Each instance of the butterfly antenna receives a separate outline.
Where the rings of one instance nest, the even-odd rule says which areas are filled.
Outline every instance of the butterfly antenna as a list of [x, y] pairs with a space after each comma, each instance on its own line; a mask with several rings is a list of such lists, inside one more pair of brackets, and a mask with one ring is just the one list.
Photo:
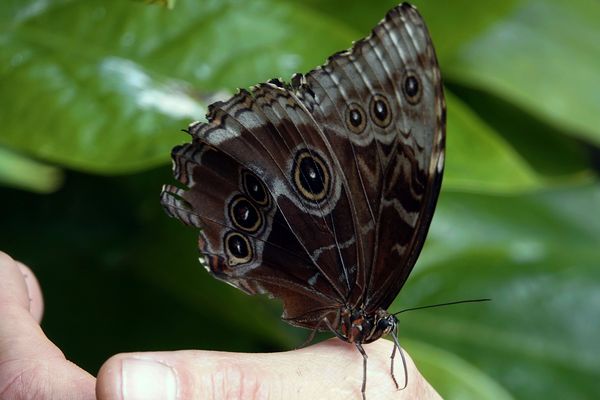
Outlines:
[[392, 315], [396, 315], [409, 311], [438, 307], [452, 305], [468, 303], [472, 303], [481, 302], [491, 301], [491, 299], [489, 298], [483, 298], [481, 299], [474, 299], [457, 301], [437, 304], [410, 308], [404, 309], [395, 313]]

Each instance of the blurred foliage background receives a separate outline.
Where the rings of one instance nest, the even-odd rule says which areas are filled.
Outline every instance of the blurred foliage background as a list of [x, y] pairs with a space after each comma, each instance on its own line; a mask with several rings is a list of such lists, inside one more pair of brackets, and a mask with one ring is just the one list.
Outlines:
[[[279, 321], [280, 304], [259, 297], [252, 298], [211, 278], [197, 263], [196, 233], [165, 216], [157, 200], [161, 185], [171, 181], [169, 155], [171, 147], [188, 139], [180, 130], [201, 117], [217, 95], [272, 78], [308, 71], [368, 32], [395, 2], [186, 0], [153, 2], [113, 0], [7, 0], [0, 2], [0, 221], [0, 248], [31, 266], [39, 277], [46, 299], [45, 331], [71, 359], [94, 374], [104, 360], [116, 352], [196, 348], [254, 352], [289, 349], [301, 343], [308, 333]], [[401, 315], [401, 341], [436, 388], [447, 398], [500, 399], [589, 399], [600, 393], [600, 187], [598, 177], [600, 126], [600, 5], [596, 0], [422, 1], [416, 2], [431, 31], [440, 61], [448, 95], [447, 167], [441, 196], [426, 246], [416, 268], [391, 310], [452, 300], [491, 297], [491, 303], [417, 311]]]

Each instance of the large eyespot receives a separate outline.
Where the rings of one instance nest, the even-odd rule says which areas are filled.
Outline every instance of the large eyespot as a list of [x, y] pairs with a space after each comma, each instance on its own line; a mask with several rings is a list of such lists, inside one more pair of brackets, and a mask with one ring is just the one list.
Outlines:
[[255, 202], [261, 206], [268, 206], [270, 202], [270, 197], [268, 192], [266, 188], [262, 182], [252, 173], [248, 171], [244, 171], [242, 174], [242, 183], [244, 192]]
[[391, 123], [392, 119], [392, 114], [390, 106], [387, 100], [384, 96], [377, 94], [372, 97], [370, 104], [370, 114], [371, 118], [376, 125], [382, 128], [386, 128]]
[[361, 106], [356, 103], [351, 103], [346, 110], [346, 114], [345, 118], [347, 127], [354, 133], [359, 134], [363, 132], [366, 126], [367, 122], [366, 114]]
[[248, 263], [248, 262], [252, 261], [253, 255], [253, 251], [250, 242], [247, 237], [237, 232], [230, 231], [225, 237], [224, 242], [225, 251], [228, 257], [228, 264], [231, 266]]
[[420, 100], [422, 92], [422, 86], [419, 78], [417, 74], [409, 70], [405, 75], [403, 85], [403, 90], [405, 97], [409, 103], [414, 105], [418, 103]]
[[327, 195], [330, 189], [330, 176], [324, 160], [315, 152], [304, 149], [297, 154], [292, 168], [293, 174], [293, 180], [297, 190], [306, 199], [313, 202], [318, 202], [324, 199]]
[[262, 224], [262, 215], [252, 203], [245, 196], [238, 195], [232, 199], [229, 205], [229, 216], [234, 225], [239, 228], [248, 232], [254, 232], [258, 231]]

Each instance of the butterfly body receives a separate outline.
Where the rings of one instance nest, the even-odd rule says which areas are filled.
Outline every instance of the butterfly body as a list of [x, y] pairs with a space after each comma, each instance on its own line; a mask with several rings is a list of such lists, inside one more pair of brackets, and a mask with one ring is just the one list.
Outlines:
[[265, 294], [283, 300], [283, 319], [294, 326], [333, 332], [340, 339], [356, 345], [367, 361], [362, 345], [397, 331], [397, 318], [386, 311], [408, 278], [425, 240], [441, 184], [444, 163], [445, 105], [439, 68], [427, 29], [415, 8], [405, 3], [390, 10], [369, 36], [356, 42], [351, 49], [330, 56], [326, 64], [305, 74], [295, 74], [289, 84], [277, 79], [241, 90], [227, 101], [211, 104], [206, 121], [194, 123], [187, 129], [193, 140], [172, 150], [174, 174], [181, 186], [165, 185], [160, 199], [168, 214], [201, 230], [198, 243], [201, 253], [200, 261], [212, 275], [250, 294]]
[[372, 313], [365, 313], [364, 310], [359, 310], [347, 308], [342, 308], [340, 314], [340, 327], [337, 332], [340, 338], [350, 343], [367, 344], [393, 332], [396, 328], [398, 322], [396, 317], [385, 310], [379, 309]]

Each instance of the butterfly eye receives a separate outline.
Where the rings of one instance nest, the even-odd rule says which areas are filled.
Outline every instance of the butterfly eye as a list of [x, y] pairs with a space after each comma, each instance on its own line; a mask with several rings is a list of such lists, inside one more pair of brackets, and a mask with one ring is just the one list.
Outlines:
[[389, 329], [389, 325], [390, 326], [388, 321], [384, 319], [377, 321], [376, 331], [377, 330], [383, 332]]
[[315, 202], [319, 202], [325, 198], [329, 191], [330, 181], [330, 177], [324, 161], [318, 154], [305, 150], [301, 150], [297, 155], [295, 159], [293, 169], [294, 183], [296, 188], [305, 199]]
[[392, 119], [391, 109], [387, 100], [384, 96], [380, 95], [375, 95], [371, 100], [370, 108], [370, 112], [371, 118], [377, 126], [383, 128], [387, 127], [391, 123]]
[[228, 256], [228, 263], [232, 266], [240, 264], [249, 263], [252, 259], [252, 249], [249, 241], [246, 237], [239, 233], [235, 232], [229, 232], [226, 236], [224, 241], [226, 253]]
[[268, 206], [270, 202], [270, 198], [268, 193], [263, 183], [253, 174], [248, 171], [244, 171], [242, 176], [244, 192], [255, 202], [261, 206]]
[[262, 224], [262, 216], [253, 204], [249, 200], [242, 196], [237, 196], [230, 202], [229, 211], [229, 217], [236, 227], [249, 232], [254, 232], [258, 231]]
[[353, 103], [348, 106], [346, 113], [346, 124], [348, 128], [354, 133], [359, 134], [363, 132], [366, 126], [366, 116], [364, 111], [357, 103]]
[[415, 105], [420, 101], [422, 90], [420, 81], [417, 75], [413, 72], [409, 72], [405, 76], [404, 80], [403, 87], [404, 94], [409, 103]]

